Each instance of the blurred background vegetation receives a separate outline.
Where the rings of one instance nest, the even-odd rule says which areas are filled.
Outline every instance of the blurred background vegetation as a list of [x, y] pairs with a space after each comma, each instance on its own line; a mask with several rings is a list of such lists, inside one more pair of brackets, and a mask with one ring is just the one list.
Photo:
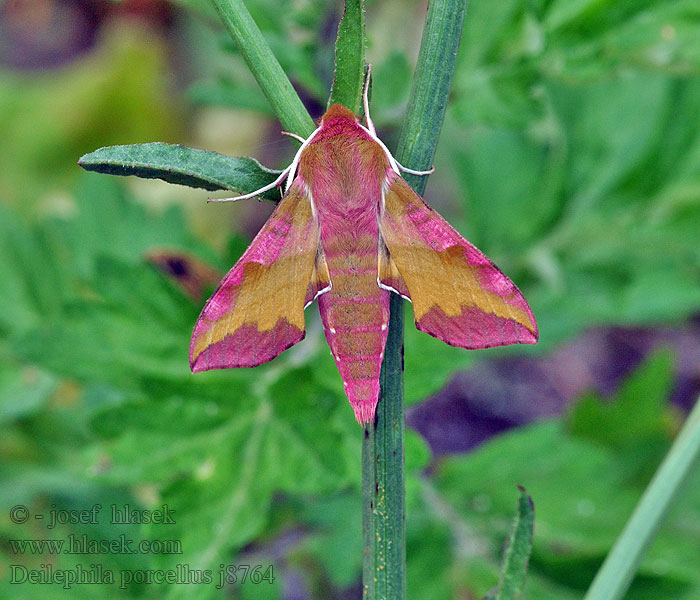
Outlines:
[[[205, 206], [206, 192], [149, 181], [81, 173], [77, 157], [100, 146], [160, 140], [257, 158], [270, 167], [286, 166], [294, 152], [237, 52], [205, 1], [6, 0], [0, 4], [0, 571], [0, 598], [162, 598], [351, 599], [361, 595], [360, 435], [323, 336], [315, 307], [307, 311], [308, 339], [263, 368], [190, 375], [187, 360], [189, 336], [203, 301], [270, 213], [271, 203]], [[541, 329], [539, 346], [471, 352], [455, 349], [416, 331], [409, 318], [406, 329], [408, 597], [429, 600], [481, 598], [496, 582], [499, 556], [522, 483], [536, 505], [535, 541], [526, 593], [528, 600], [580, 599], [700, 390], [700, 17], [698, 0], [470, 0], [451, 102], [425, 197], [515, 280], [531, 304]], [[333, 70], [333, 45], [342, 2], [247, 0], [247, 5], [314, 118], [323, 114]], [[368, 59], [374, 64], [373, 117], [387, 146], [394, 147], [407, 98], [426, 6], [418, 0], [368, 0]], [[655, 540], [627, 596], [631, 600], [696, 600], [700, 595], [700, 478], [695, 476]], [[88, 509], [95, 503], [176, 510], [173, 525], [66, 524], [51, 530], [35, 518], [20, 526], [10, 521], [9, 507], [26, 504], [31, 514]], [[178, 539], [183, 554], [106, 554], [87, 556], [13, 551], [12, 539], [67, 539], [70, 534], [97, 539]], [[94, 562], [115, 573], [117, 585], [10, 585], [10, 565], [72, 569]], [[211, 585], [118, 585], [120, 570], [173, 569], [177, 564], [214, 571]], [[237, 584], [216, 590], [220, 564], [274, 564], [275, 583]]]

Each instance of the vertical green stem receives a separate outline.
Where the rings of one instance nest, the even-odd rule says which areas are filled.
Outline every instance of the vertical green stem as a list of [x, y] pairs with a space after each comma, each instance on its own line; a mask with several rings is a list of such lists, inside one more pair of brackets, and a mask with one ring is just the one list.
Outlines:
[[663, 522], [679, 491], [697, 464], [700, 456], [700, 398], [694, 408], [661, 465], [643, 495], [623, 531], [610, 552], [587, 593], [584, 600], [619, 600], [623, 598], [649, 545]]
[[362, 458], [363, 478], [363, 524], [364, 546], [363, 575], [363, 599], [368, 600], [404, 600], [406, 593], [405, 562], [405, 510], [403, 376], [403, 299], [392, 293], [390, 307], [391, 318], [380, 380], [381, 390], [375, 421], [366, 425], [364, 431]]
[[[363, 600], [405, 600], [406, 594], [404, 448], [403, 340], [404, 307], [402, 298], [392, 293], [388, 339], [382, 368], [380, 397], [375, 421], [365, 427], [363, 442], [363, 533], [364, 537]], [[456, 60], [466, 8], [466, 0], [432, 0], [429, 6], [406, 118], [401, 134], [396, 157], [402, 164], [414, 169], [427, 169], [431, 165], [444, 116]], [[421, 195], [427, 182], [427, 177], [406, 176], [407, 180]]]
[[273, 107], [284, 128], [288, 131], [306, 137], [312, 133], [315, 128], [313, 121], [306, 110], [291, 84], [244, 4], [242, 0], [212, 0], [232, 38], [238, 47], [261, 88]]
[[[458, 52], [467, 4], [467, 0], [432, 0], [429, 5], [407, 111], [395, 156], [404, 166], [418, 170], [430, 169], [445, 113]], [[428, 178], [406, 174], [405, 178], [419, 194], [423, 193]]]

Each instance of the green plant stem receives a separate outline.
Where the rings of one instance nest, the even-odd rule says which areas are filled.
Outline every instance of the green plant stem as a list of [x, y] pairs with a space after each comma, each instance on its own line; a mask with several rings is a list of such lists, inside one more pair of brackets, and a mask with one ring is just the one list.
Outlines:
[[374, 422], [365, 425], [362, 453], [363, 493], [363, 527], [364, 547], [363, 570], [363, 599], [368, 600], [404, 600], [406, 592], [405, 567], [405, 505], [404, 450], [403, 361], [403, 299], [392, 293], [390, 303], [390, 322], [384, 360], [380, 378], [380, 397]]
[[212, 0], [231, 36], [241, 52], [261, 88], [273, 107], [283, 127], [288, 131], [304, 137], [309, 136], [315, 128], [314, 123], [291, 84], [244, 4], [242, 0]]
[[584, 600], [619, 600], [624, 596], [648, 547], [664, 520], [680, 490], [697, 463], [700, 456], [700, 397], [673, 444], [636, 507], [627, 524], [608, 555], [586, 595]]
[[[404, 444], [403, 345], [404, 303], [399, 296], [392, 294], [390, 309], [391, 313], [384, 362], [382, 366], [380, 397], [375, 421], [366, 426], [363, 439], [363, 533], [364, 537], [363, 600], [404, 600], [406, 596]], [[401, 132], [396, 158], [405, 166], [415, 169], [427, 169], [431, 166], [445, 112], [466, 10], [466, 0], [431, 0], [429, 7], [405, 122]], [[427, 177], [407, 176], [407, 180], [420, 195], [424, 192]]]
[[[431, 167], [444, 117], [451, 87], [467, 4], [467, 0], [436, 0], [430, 2], [427, 15], [405, 120], [402, 128], [395, 157], [405, 166], [417, 170], [425, 170]], [[406, 179], [418, 193], [422, 195], [428, 178], [412, 175], [404, 175]]]

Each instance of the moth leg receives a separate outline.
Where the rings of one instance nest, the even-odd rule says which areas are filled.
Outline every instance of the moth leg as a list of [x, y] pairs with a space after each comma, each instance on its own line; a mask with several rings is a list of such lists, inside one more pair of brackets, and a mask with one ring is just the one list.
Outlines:
[[398, 294], [406, 300], [412, 301], [406, 284], [400, 274], [396, 265], [391, 259], [391, 257], [384, 241], [380, 235], [380, 241], [378, 249], [378, 272], [377, 283], [379, 287]]
[[284, 135], [291, 137], [297, 140], [303, 144], [306, 140], [305, 138], [294, 133], [285, 131], [282, 131], [281, 134]]
[[331, 290], [332, 286], [330, 275], [326, 259], [320, 244], [319, 245], [305, 300], [304, 308], [308, 307], [317, 297]]
[[435, 167], [433, 166], [428, 170], [423, 171], [415, 170], [405, 167], [396, 160], [396, 163], [401, 171], [407, 173], [420, 176], [432, 174], [435, 170]]
[[283, 170], [275, 181], [259, 189], [244, 195], [234, 197], [218, 199], [214, 198], [209, 198], [206, 202], [231, 202], [251, 198], [257, 196], [270, 189], [280, 186], [286, 177], [292, 165]]

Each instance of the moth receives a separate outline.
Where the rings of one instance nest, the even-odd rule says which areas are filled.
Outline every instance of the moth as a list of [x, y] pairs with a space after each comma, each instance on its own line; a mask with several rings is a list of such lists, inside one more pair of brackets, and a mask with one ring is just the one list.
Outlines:
[[226, 200], [248, 199], [287, 180], [284, 197], [238, 262], [229, 271], [203, 309], [194, 329], [190, 350], [190, 364], [193, 372], [232, 367], [253, 367], [271, 360], [305, 336], [304, 309], [317, 299], [325, 334], [358, 423], [363, 424], [373, 420], [378, 399], [380, 371], [388, 333], [390, 293], [395, 293], [412, 302], [416, 328], [451, 345], [469, 350], [518, 343], [535, 344], [539, 335], [531, 309], [516, 286], [491, 261], [424, 202], [401, 176], [401, 171], [424, 174], [401, 166], [376, 134], [365, 94], [366, 127], [349, 109], [337, 104], [330, 107], [313, 133], [302, 143], [291, 164], [274, 183], [253, 193]]

